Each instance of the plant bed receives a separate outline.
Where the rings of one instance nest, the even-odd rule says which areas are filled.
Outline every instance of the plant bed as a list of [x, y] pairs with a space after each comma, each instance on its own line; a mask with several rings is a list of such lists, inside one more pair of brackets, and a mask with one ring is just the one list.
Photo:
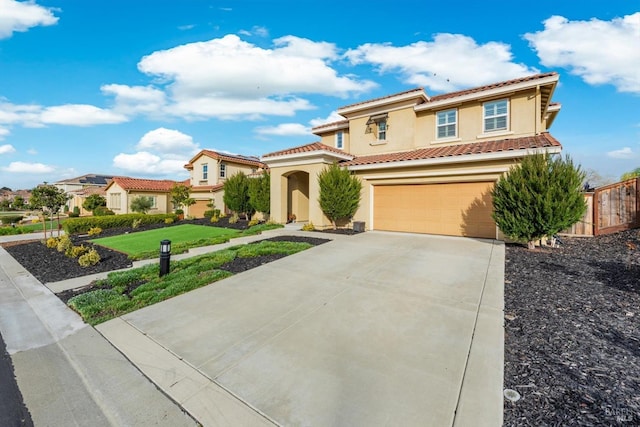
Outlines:
[[218, 281], [237, 273], [248, 270], [328, 241], [324, 239], [309, 238], [297, 236], [280, 236], [273, 238], [237, 246], [171, 263], [171, 272], [162, 277], [158, 276], [158, 264], [152, 264], [131, 270], [112, 273], [105, 279], [97, 280], [81, 288], [60, 292], [57, 296], [80, 314], [87, 323], [94, 325], [127, 313]]
[[504, 399], [504, 426], [576, 425], [640, 425], [640, 292], [640, 231], [633, 230], [620, 233], [590, 238], [563, 238], [560, 248], [541, 248], [531, 251], [519, 245], [507, 245], [505, 273], [505, 354], [504, 387], [518, 392], [522, 398], [514, 402]]

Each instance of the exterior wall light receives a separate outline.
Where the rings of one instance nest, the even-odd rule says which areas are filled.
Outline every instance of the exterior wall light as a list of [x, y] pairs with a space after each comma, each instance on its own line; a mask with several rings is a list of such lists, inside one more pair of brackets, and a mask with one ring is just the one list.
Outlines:
[[170, 272], [170, 265], [171, 245], [171, 241], [165, 239], [160, 242], [160, 269], [159, 276], [162, 277]]

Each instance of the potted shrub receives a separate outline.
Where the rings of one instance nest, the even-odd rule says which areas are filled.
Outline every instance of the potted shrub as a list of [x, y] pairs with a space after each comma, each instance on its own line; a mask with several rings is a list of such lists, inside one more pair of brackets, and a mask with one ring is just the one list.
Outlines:
[[182, 209], [177, 209], [176, 208], [175, 213], [178, 217], [178, 220], [183, 220], [184, 218], [184, 210]]

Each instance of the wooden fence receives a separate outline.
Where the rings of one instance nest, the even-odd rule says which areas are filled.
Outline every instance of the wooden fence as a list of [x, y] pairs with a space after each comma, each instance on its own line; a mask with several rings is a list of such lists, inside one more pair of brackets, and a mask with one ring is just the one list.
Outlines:
[[580, 221], [562, 234], [584, 236], [602, 235], [640, 227], [640, 177], [597, 188], [591, 193], [585, 193], [585, 198], [588, 206], [587, 211]]

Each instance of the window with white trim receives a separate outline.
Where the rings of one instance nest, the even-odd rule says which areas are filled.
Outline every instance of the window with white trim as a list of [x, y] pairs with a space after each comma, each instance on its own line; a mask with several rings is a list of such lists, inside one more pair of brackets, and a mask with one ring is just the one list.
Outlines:
[[155, 196], [149, 196], [147, 197], [151, 202], [151, 208], [153, 209], [157, 208], [157, 197]]
[[508, 129], [508, 99], [494, 101], [483, 103], [484, 121], [484, 132], [490, 132]]
[[457, 112], [456, 108], [451, 110], [441, 111], [436, 114], [437, 118], [437, 139], [450, 138], [455, 138], [457, 135]]
[[377, 135], [377, 140], [382, 141], [386, 140], [387, 128], [387, 122], [386, 117], [385, 119], [381, 119], [376, 122], [377, 124], [377, 131], [378, 129]]
[[343, 149], [344, 145], [344, 135], [342, 131], [338, 131], [335, 136], [335, 147], [339, 149]]
[[219, 168], [219, 177], [222, 178], [226, 178], [226, 164], [222, 163], [220, 163]]
[[207, 180], [208, 178], [208, 163], [207, 165], [206, 163], [202, 165], [202, 180]]
[[121, 209], [121, 193], [109, 193], [109, 209], [113, 210], [117, 210]]

